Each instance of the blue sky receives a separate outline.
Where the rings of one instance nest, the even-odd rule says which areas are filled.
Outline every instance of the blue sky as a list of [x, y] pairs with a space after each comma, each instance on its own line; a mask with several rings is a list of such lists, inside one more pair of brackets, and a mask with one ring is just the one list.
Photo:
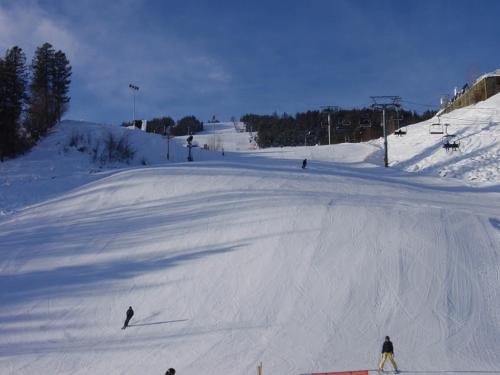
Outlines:
[[[184, 115], [194, 114], [204, 121], [213, 115], [223, 119], [248, 113], [296, 112], [326, 105], [338, 105], [349, 108], [370, 105], [369, 95], [398, 95], [413, 103], [438, 105], [440, 95], [451, 93], [455, 86], [461, 86], [474, 75], [500, 68], [500, 1], [408, 1], [329, 0], [277, 1], [174, 1], [118, 0], [110, 1], [0, 0], [0, 46], [3, 54], [6, 48], [19, 44], [30, 57], [36, 47], [46, 41], [66, 52], [73, 66], [73, 75], [71, 108], [66, 117], [101, 122], [119, 123], [132, 118], [132, 96], [127, 84], [133, 83], [141, 87], [137, 97], [137, 118], [170, 115], [177, 119]], [[406, 102], [406, 108], [423, 110], [427, 107]]]

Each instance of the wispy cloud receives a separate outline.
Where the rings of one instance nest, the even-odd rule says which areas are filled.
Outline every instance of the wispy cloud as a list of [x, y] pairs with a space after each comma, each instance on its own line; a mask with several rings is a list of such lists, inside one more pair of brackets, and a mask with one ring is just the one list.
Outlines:
[[0, 47], [4, 50], [13, 46], [17, 45], [24, 49], [28, 55], [32, 54], [37, 46], [49, 41], [59, 49], [64, 50], [67, 55], [73, 59], [79, 54], [80, 44], [77, 37], [68, 29], [63, 25], [50, 17], [36, 2], [32, 1], [24, 2], [20, 1], [11, 3], [3, 6], [0, 3]]
[[73, 112], [78, 117], [85, 117], [97, 104], [103, 112], [107, 106], [114, 114], [123, 110], [124, 118], [128, 117], [130, 102], [129, 81], [141, 86], [138, 110], [139, 116], [148, 117], [160, 115], [173, 108], [168, 102], [175, 102], [177, 97], [197, 96], [224, 91], [231, 80], [231, 74], [222, 61], [204, 49], [193, 45], [181, 36], [163, 31], [150, 30], [146, 24], [127, 23], [126, 20], [134, 20], [133, 12], [137, 10], [137, 2], [120, 1], [102, 5], [103, 12], [95, 12], [97, 2], [72, 2], [70, 7], [68, 3], [50, 8], [37, 0], [11, 2], [0, 6], [0, 46], [3, 50], [14, 45], [20, 45], [30, 56], [36, 47], [47, 41], [67, 54], [73, 66]]

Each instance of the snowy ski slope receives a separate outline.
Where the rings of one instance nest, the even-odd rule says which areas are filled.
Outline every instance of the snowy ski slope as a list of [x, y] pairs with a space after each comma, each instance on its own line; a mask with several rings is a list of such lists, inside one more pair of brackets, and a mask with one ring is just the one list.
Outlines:
[[398, 167], [410, 172], [422, 172], [428, 174], [457, 178], [463, 180], [472, 185], [500, 185], [500, 95], [497, 94], [490, 99], [465, 108], [459, 109], [441, 116], [440, 123], [447, 124], [447, 133], [453, 135], [452, 139], [460, 143], [460, 151], [447, 153], [442, 149], [443, 135], [435, 134], [429, 134], [429, 128], [432, 123], [439, 123], [437, 118], [418, 124], [409, 126], [407, 136], [401, 137], [391, 136], [391, 165]]
[[[83, 152], [64, 151], [67, 136], [76, 128], [98, 133], [101, 126], [66, 122], [28, 156], [1, 165], [0, 201], [4, 215], [0, 217], [0, 374], [160, 374], [172, 366], [181, 374], [252, 374], [262, 360], [265, 374], [291, 374], [376, 368], [383, 336], [392, 336], [399, 366], [406, 371], [479, 370], [500, 371], [500, 188], [492, 161], [478, 156], [498, 151], [498, 115], [468, 109], [448, 115], [463, 118], [481, 118], [481, 123], [460, 127], [464, 150], [451, 155], [438, 148], [440, 140], [425, 134], [425, 124], [410, 126], [407, 138], [390, 138], [393, 168], [381, 168], [379, 143], [258, 150], [254, 152], [227, 152], [225, 156], [196, 149], [195, 163], [184, 163], [184, 140], [173, 140], [174, 162], [168, 163], [157, 153], [165, 149], [165, 139], [134, 131], [130, 139], [139, 151], [134, 163], [97, 169]], [[137, 312], [127, 330], [120, 330], [129, 304]], [[435, 177], [445, 167], [454, 178]], [[299, 169], [303, 157], [311, 159], [307, 170]], [[478, 176], [471, 187], [471, 170]], [[145, 167], [141, 158], [149, 158]]]
[[204, 131], [196, 134], [195, 139], [201, 148], [206, 144], [211, 150], [223, 151], [232, 151], [239, 152], [255, 150], [257, 147], [254, 137], [255, 133], [245, 132], [238, 131], [246, 129], [243, 122], [219, 122], [217, 123], [204, 123]]

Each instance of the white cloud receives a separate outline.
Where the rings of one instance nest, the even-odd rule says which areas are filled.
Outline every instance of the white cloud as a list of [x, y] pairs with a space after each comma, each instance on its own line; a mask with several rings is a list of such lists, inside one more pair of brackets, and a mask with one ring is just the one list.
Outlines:
[[49, 42], [57, 49], [63, 50], [67, 55], [70, 60], [75, 60], [78, 55], [81, 48], [81, 44], [76, 37], [70, 30], [60, 23], [48, 16], [38, 4], [37, 2], [31, 1], [27, 2], [17, 2], [10, 6], [0, 6], [0, 48], [4, 50], [16, 45], [24, 49], [28, 56], [31, 56], [36, 48], [45, 42]]
[[[71, 94], [81, 106], [95, 104], [101, 107], [109, 106], [114, 112], [122, 110], [127, 114], [130, 97], [128, 83], [133, 82], [141, 87], [140, 98], [144, 117], [165, 111], [164, 106], [166, 102], [179, 96], [186, 97], [204, 96], [225, 90], [231, 82], [231, 75], [222, 60], [212, 55], [200, 45], [194, 45], [183, 37], [162, 32], [153, 32], [144, 27], [136, 26], [132, 27], [123, 20], [131, 19], [132, 8], [104, 4], [101, 11], [87, 2], [81, 3], [76, 2], [64, 3], [56, 10], [42, 7], [36, 0], [20, 0], [7, 5], [0, 5], [0, 47], [1, 51], [18, 44], [30, 58], [37, 46], [47, 42], [66, 53], [73, 68], [74, 87]], [[83, 113], [86, 109], [78, 108], [77, 113]], [[94, 109], [88, 107], [88, 113]]]

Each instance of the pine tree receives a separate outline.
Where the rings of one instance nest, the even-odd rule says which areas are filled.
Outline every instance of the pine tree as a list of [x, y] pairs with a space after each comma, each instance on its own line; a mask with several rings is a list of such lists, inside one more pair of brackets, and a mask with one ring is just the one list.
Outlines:
[[32, 76], [32, 81], [30, 85], [30, 94], [31, 94], [28, 113], [27, 125], [32, 137], [35, 141], [44, 135], [55, 123], [56, 119], [54, 114], [55, 110], [55, 101], [51, 94], [53, 82], [54, 68], [55, 52], [51, 44], [46, 43], [36, 49], [31, 66]]
[[54, 54], [53, 68], [53, 75], [52, 94], [54, 101], [55, 108], [54, 109], [54, 114], [57, 121], [60, 121], [62, 117], [67, 110], [70, 99], [68, 95], [71, 79], [72, 69], [66, 56], [65, 53], [59, 50]]
[[4, 59], [0, 59], [0, 161], [3, 161], [5, 156], [10, 156], [15, 154], [20, 151], [21, 141], [19, 131], [21, 123], [21, 119], [26, 99], [27, 72], [25, 55], [21, 48], [16, 46], [6, 51]]

